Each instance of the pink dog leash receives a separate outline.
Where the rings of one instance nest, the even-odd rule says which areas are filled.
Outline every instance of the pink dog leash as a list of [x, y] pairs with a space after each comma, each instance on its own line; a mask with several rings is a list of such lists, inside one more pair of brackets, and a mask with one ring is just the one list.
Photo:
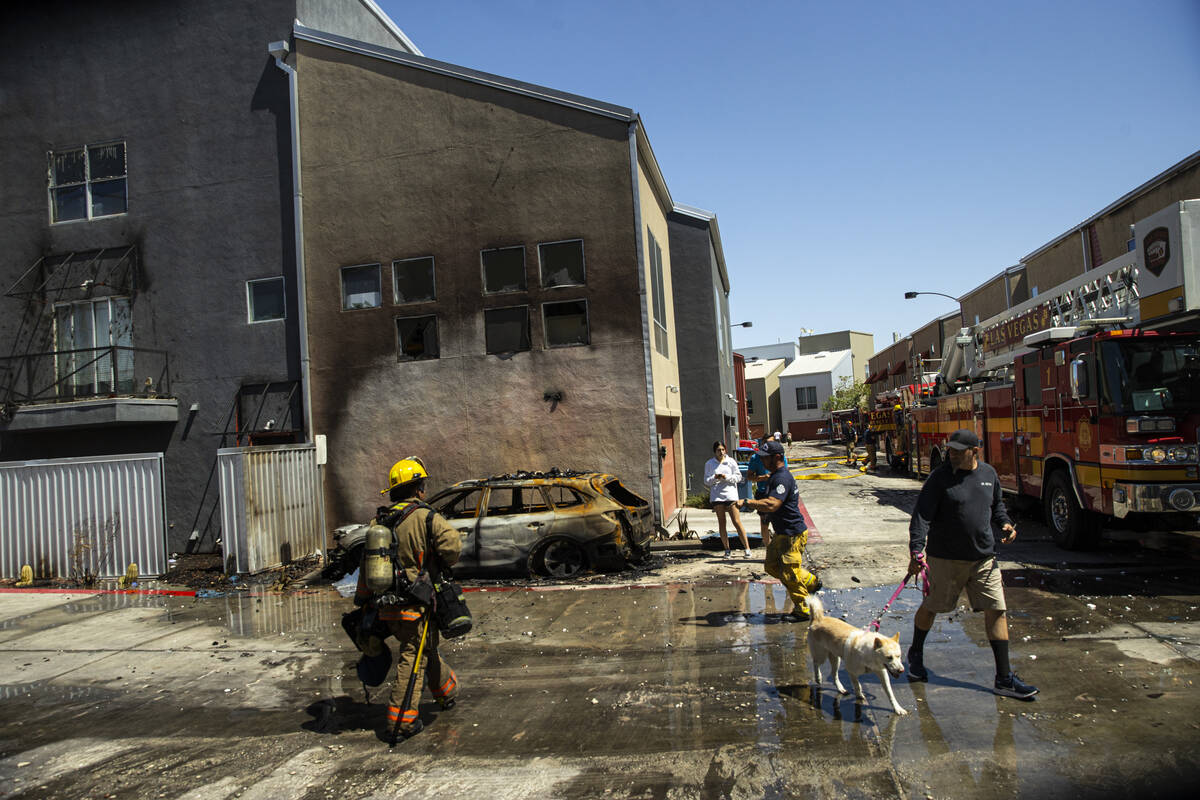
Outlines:
[[892, 594], [887, 602], [873, 621], [869, 624], [868, 628], [878, 631], [882, 617], [887, 611], [892, 604], [899, 596], [907, 584], [910, 576], [906, 576], [903, 581]]
[[[882, 617], [902, 592], [911, 576], [907, 574], [902, 582], [893, 593], [874, 620], [870, 623], [868, 627], [873, 630], [878, 631]], [[928, 575], [928, 569], [924, 557], [924, 553], [919, 553], [915, 557], [921, 564], [921, 569], [919, 573], [922, 583], [922, 590], [923, 596], [928, 596], [931, 586]]]

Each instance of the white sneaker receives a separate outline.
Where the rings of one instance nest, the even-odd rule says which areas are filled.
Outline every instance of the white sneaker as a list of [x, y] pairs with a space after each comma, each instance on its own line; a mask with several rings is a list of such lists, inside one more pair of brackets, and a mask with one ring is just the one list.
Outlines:
[[748, 559], [752, 558], [752, 554], [750, 549], [745, 549], [744, 554], [744, 559]]
[[724, 553], [724, 559], [728, 560], [732, 558], [730, 550], [725, 550]]

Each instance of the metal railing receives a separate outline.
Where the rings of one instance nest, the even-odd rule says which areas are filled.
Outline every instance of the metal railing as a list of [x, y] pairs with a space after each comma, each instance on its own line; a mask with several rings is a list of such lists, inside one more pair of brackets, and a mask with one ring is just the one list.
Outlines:
[[105, 347], [47, 352], [0, 358], [0, 404], [7, 407], [28, 404], [62, 402], [115, 397], [159, 398], [171, 396], [168, 351], [118, 346]]

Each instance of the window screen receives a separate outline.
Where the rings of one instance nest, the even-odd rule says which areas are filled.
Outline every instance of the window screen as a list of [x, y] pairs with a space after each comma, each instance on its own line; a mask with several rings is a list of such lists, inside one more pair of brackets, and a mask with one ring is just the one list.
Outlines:
[[346, 267], [341, 269], [343, 310], [378, 308], [382, 303], [380, 280], [380, 264]]

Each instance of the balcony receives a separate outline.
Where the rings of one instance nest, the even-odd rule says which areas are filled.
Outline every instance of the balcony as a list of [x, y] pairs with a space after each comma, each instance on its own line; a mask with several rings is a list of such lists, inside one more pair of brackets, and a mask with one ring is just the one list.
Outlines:
[[174, 422], [178, 420], [178, 400], [171, 396], [168, 357], [166, 351], [117, 346], [39, 353], [0, 359], [0, 431], [19, 432], [47, 431], [99, 426]]

